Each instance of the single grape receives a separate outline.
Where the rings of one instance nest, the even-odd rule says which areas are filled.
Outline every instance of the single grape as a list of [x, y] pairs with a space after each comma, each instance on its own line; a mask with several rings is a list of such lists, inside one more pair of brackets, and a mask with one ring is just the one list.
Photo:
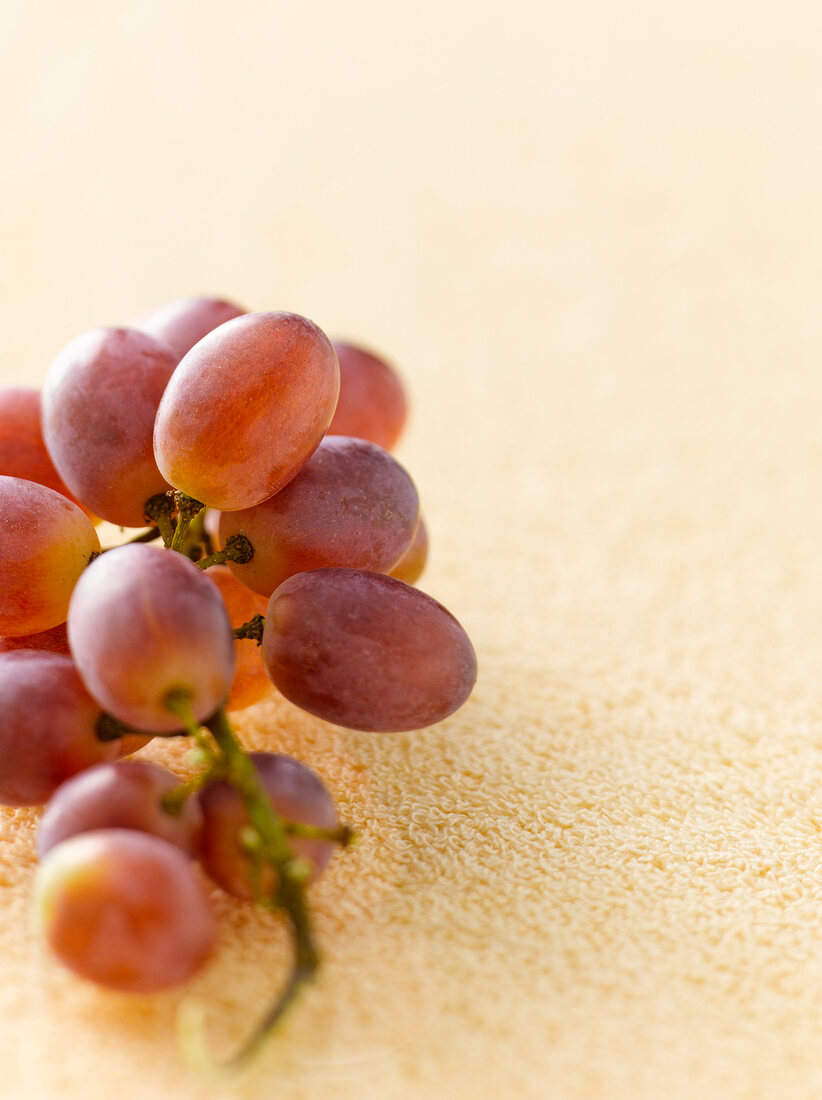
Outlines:
[[367, 439], [389, 450], [396, 444], [407, 419], [407, 402], [403, 386], [395, 370], [383, 359], [360, 347], [335, 340], [334, 347], [338, 356], [340, 371], [340, 394], [334, 417], [329, 428], [329, 434], [353, 436]]
[[59, 354], [49, 370], [43, 390], [43, 435], [49, 452], [61, 476], [74, 494], [103, 519], [121, 526], [136, 527], [145, 526], [144, 505], [148, 498], [170, 489], [155, 463], [152, 441], [155, 417], [160, 399], [178, 360], [169, 347], [135, 329], [95, 329], [76, 338]]
[[117, 750], [117, 755], [118, 759], [130, 756], [150, 744], [153, 739], [153, 735], [129, 734], [125, 734], [115, 742]]
[[72, 589], [92, 556], [101, 550], [98, 536], [88, 517], [76, 505], [54, 490], [30, 481], [0, 475], [0, 636], [15, 636], [39, 633], [65, 622]]
[[229, 568], [248, 587], [267, 597], [291, 574], [335, 565], [388, 573], [409, 546], [418, 521], [419, 503], [417, 491], [407, 472], [386, 450], [365, 440], [327, 435], [300, 473], [278, 494], [250, 509], [221, 513], [218, 538], [222, 546], [232, 534], [245, 533], [255, 550], [248, 564], [229, 563]]
[[332, 418], [339, 388], [339, 369], [333, 348], [321, 329], [305, 318], [291, 313], [254, 313], [228, 321], [202, 339], [181, 361], [159, 406], [154, 437], [155, 452], [161, 473], [177, 488], [216, 509], [239, 509], [252, 506], [273, 495], [297, 474], [318, 445]]
[[421, 514], [411, 543], [402, 557], [390, 571], [389, 575], [410, 585], [414, 585], [423, 572], [427, 561], [429, 546], [428, 532]]
[[104, 709], [119, 720], [142, 731], [167, 732], [181, 729], [181, 720], [167, 708], [169, 696], [187, 692], [196, 721], [204, 721], [220, 706], [229, 691], [234, 667], [234, 642], [225, 606], [214, 584], [185, 556], [148, 544], [129, 544], [111, 550], [96, 559], [77, 584], [70, 605], [68, 625], [69, 640], [77, 667], [90, 691]]
[[263, 639], [263, 660], [276, 687], [297, 706], [325, 720], [358, 730], [390, 732], [415, 729], [437, 723], [458, 709], [468, 697], [476, 678], [476, 657], [466, 633], [455, 618], [437, 601], [396, 579], [374, 573], [345, 569], [321, 569], [292, 576], [275, 591], [269, 602]]
[[0, 803], [13, 806], [43, 804], [63, 782], [84, 769], [116, 757], [116, 743], [99, 741], [96, 734], [96, 725], [102, 710], [87, 691], [69, 657], [43, 651], [21, 650], [0, 655]]
[[50, 947], [63, 964], [80, 976], [111, 989], [131, 993], [149, 993], [169, 989], [186, 981], [204, 964], [214, 945], [217, 931], [209, 900], [193, 864], [180, 849], [157, 837], [126, 829], [104, 829], [75, 836], [52, 848], [38, 868], [35, 886], [35, 912]]
[[166, 768], [144, 761], [116, 761], [91, 767], [61, 785], [46, 806], [38, 831], [37, 848], [41, 857], [57, 844], [76, 834], [107, 828], [132, 829], [152, 834], [175, 845], [191, 856], [197, 853], [202, 828], [202, 811], [196, 798], [188, 797], [177, 814], [163, 809], [162, 798], [181, 784], [180, 778]]
[[197, 342], [218, 326], [245, 313], [242, 308], [228, 301], [206, 297], [186, 297], [166, 303], [135, 321], [134, 327], [169, 345], [178, 357], [182, 358]]
[[[200, 856], [208, 875], [228, 893], [248, 900], [255, 896], [252, 859], [243, 843], [243, 831], [251, 825], [244, 803], [234, 787], [223, 781], [213, 781], [198, 794], [203, 811], [203, 827]], [[251, 757], [276, 813], [287, 821], [329, 830], [337, 829], [338, 819], [332, 798], [317, 774], [296, 759], [273, 753], [251, 753]], [[311, 882], [320, 875], [330, 861], [334, 848], [332, 840], [289, 836], [289, 845], [294, 855], [305, 859], [311, 866]], [[269, 897], [276, 884], [275, 872], [269, 867], [260, 867], [259, 894]]]
[[39, 650], [61, 654], [66, 656], [70, 655], [66, 623], [61, 623], [51, 629], [33, 634], [7, 637], [0, 637], [0, 653], [4, 653], [19, 650]]
[[[226, 706], [229, 712], [239, 710], [257, 703], [273, 690], [262, 663], [260, 646], [252, 639], [235, 639], [235, 672]], [[215, 583], [224, 601], [232, 628], [238, 627], [252, 619], [256, 614], [264, 615], [268, 600], [252, 592], [235, 577], [225, 565], [218, 565], [208, 569], [205, 575]]]
[[71, 493], [58, 473], [44, 443], [41, 425], [41, 395], [38, 389], [23, 387], [0, 387], [0, 474], [24, 479], [42, 484], [67, 497], [84, 510], [88, 511]]

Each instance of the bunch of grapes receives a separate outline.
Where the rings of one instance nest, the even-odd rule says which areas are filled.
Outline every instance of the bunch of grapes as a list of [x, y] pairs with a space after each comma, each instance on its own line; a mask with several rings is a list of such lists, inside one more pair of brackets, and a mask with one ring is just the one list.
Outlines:
[[[476, 679], [476, 657], [463, 628], [445, 608], [413, 586], [426, 564], [427, 538], [414, 482], [390, 453], [406, 421], [406, 402], [398, 377], [384, 361], [358, 347], [332, 343], [312, 321], [288, 312], [245, 313], [231, 303], [199, 298], [170, 303], [128, 328], [98, 329], [78, 337], [57, 356], [42, 390], [0, 389], [0, 802], [14, 807], [47, 803], [38, 835], [37, 912], [49, 946], [71, 970], [110, 989], [142, 993], [170, 988], [189, 979], [210, 955], [216, 934], [204, 874], [229, 893], [283, 914], [292, 929], [294, 963], [284, 988], [238, 1057], [250, 1055], [318, 966], [306, 889], [353, 833], [340, 822], [330, 793], [307, 765], [277, 753], [246, 753], [227, 715], [260, 700], [272, 686], [308, 713], [353, 730], [408, 731], [438, 722], [463, 705]], [[192, 739], [201, 767], [185, 782], [162, 766], [128, 757], [159, 735]], [[99, 519], [140, 531], [122, 545], [102, 550], [95, 527]]]

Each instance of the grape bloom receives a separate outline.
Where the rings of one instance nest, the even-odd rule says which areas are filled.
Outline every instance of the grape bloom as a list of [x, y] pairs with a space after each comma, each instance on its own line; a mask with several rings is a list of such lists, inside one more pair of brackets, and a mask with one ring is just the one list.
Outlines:
[[[286, 919], [293, 947], [290, 969], [260, 1024], [227, 1064], [239, 1065], [251, 1057], [321, 963], [309, 902], [311, 885], [355, 835], [338, 817], [332, 790], [312, 768], [279, 752], [247, 752], [227, 715], [279, 695], [325, 721], [365, 731], [406, 731], [441, 721], [465, 703], [476, 677], [476, 654], [463, 628], [439, 602], [413, 587], [425, 565], [429, 540], [412, 477], [389, 453], [405, 424], [408, 404], [399, 377], [383, 358], [352, 344], [332, 344], [316, 323], [291, 312], [250, 313], [223, 299], [191, 297], [165, 304], [127, 328], [99, 328], [79, 336], [57, 355], [42, 390], [0, 388], [0, 805], [45, 806], [37, 838], [36, 914], [54, 956], [77, 975], [107, 989], [140, 994], [175, 988], [209, 963], [218, 931], [205, 876], [229, 895]], [[190, 740], [186, 776], [132, 755], [166, 735]], [[90, 516], [123, 527], [124, 545], [102, 548]]]

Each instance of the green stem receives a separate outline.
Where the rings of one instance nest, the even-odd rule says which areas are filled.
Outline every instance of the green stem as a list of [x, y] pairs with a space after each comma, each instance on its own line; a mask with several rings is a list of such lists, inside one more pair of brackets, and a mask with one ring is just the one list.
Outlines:
[[192, 520], [205, 505], [179, 490], [174, 493], [174, 498], [178, 511], [177, 524], [169, 548], [184, 554], [185, 541], [189, 526]]
[[306, 902], [304, 878], [290, 848], [285, 824], [273, 808], [253, 763], [240, 744], [222, 708], [208, 721], [207, 725], [222, 753], [226, 764], [226, 779], [237, 789], [244, 801], [252, 826], [260, 836], [266, 857], [278, 874], [273, 899], [278, 906], [284, 909], [291, 925], [294, 941], [294, 961], [292, 971], [286, 986], [249, 1038], [231, 1059], [230, 1064], [236, 1067], [250, 1059], [293, 1001], [304, 984], [313, 979], [319, 966], [319, 957], [314, 943], [309, 912]]
[[253, 559], [254, 553], [253, 546], [244, 534], [238, 533], [230, 536], [222, 549], [196, 562], [199, 568], [204, 570], [212, 566], [230, 561], [240, 564], [245, 564]]
[[166, 548], [170, 547], [174, 536], [174, 526], [172, 522], [172, 516], [174, 509], [174, 502], [169, 493], [160, 493], [154, 495], [146, 501], [144, 508], [145, 515], [148, 520], [156, 524], [157, 528], [161, 535]]
[[265, 618], [260, 614], [256, 614], [249, 620], [233, 630], [233, 635], [235, 639], [248, 639], [256, 641], [258, 646], [262, 644], [263, 633], [265, 625]]
[[[252, 761], [238, 740], [222, 707], [205, 723], [220, 753], [222, 778], [233, 786], [243, 800], [250, 822], [260, 841], [260, 857], [274, 869], [277, 881], [271, 896], [260, 901], [284, 910], [291, 926], [294, 945], [293, 966], [286, 985], [250, 1036], [223, 1067], [235, 1069], [250, 1060], [294, 1000], [303, 986], [313, 979], [319, 966], [319, 957], [313, 938], [310, 916], [305, 897], [305, 862], [295, 858], [289, 844], [287, 827], [274, 808]], [[166, 700], [167, 708], [179, 717], [192, 736], [203, 736], [192, 711], [190, 693], [183, 691], [170, 693]]]
[[335, 829], [326, 829], [297, 822], [285, 821], [285, 830], [287, 835], [315, 839], [330, 840], [344, 848], [349, 847], [357, 843], [359, 839], [358, 835], [350, 826], [342, 825]]

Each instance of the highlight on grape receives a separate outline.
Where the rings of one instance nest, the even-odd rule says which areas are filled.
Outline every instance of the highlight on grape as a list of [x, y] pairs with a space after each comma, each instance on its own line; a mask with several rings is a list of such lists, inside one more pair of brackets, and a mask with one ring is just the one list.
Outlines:
[[[474, 649], [456, 617], [415, 586], [427, 563], [428, 537], [413, 479], [391, 453], [408, 417], [404, 387], [392, 366], [370, 350], [330, 340], [311, 320], [289, 312], [247, 312], [230, 301], [183, 297], [125, 326], [82, 333], [56, 356], [42, 388], [0, 387], [0, 804], [45, 807], [39, 826], [35, 906], [40, 928], [55, 957], [78, 975], [111, 990], [142, 994], [181, 986], [211, 958], [217, 930], [208, 892], [215, 886], [286, 921], [293, 943], [291, 969], [259, 1023], [226, 1065], [236, 1067], [254, 1054], [321, 963], [308, 900], [310, 886], [356, 833], [339, 819], [331, 793], [306, 764], [276, 752], [246, 752], [228, 716], [277, 692], [308, 713], [340, 726], [377, 733], [413, 730], [440, 722], [466, 702], [478, 673]], [[189, 738], [201, 767], [188, 779], [133, 754], [165, 735]], [[123, 545], [102, 548], [96, 526], [102, 518], [125, 529]]]

